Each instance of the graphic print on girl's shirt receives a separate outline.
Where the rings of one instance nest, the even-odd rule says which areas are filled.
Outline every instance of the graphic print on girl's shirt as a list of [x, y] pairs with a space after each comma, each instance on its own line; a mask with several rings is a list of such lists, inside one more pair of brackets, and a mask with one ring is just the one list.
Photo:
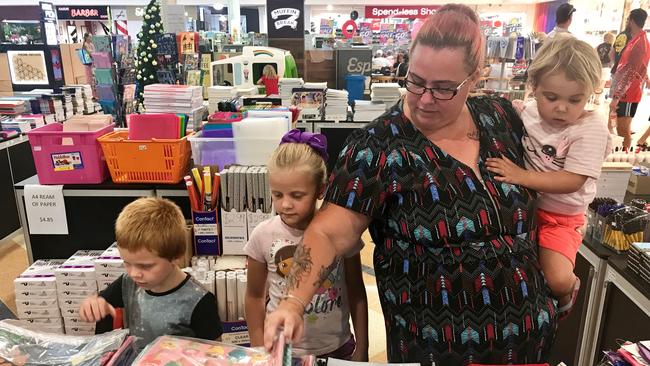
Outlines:
[[[319, 355], [326, 354], [335, 350], [350, 339], [349, 310], [343, 260], [339, 259], [331, 272], [305, 309], [304, 317], [305, 321], [305, 335], [297, 347], [310, 353]], [[257, 261], [267, 265], [267, 281], [270, 300], [267, 305], [267, 313], [274, 311], [283, 296], [287, 283], [287, 278], [294, 263], [294, 255], [298, 246], [302, 241], [304, 231], [292, 228], [283, 223], [279, 215], [274, 218], [262, 223], [256, 227], [244, 249], [245, 254]]]

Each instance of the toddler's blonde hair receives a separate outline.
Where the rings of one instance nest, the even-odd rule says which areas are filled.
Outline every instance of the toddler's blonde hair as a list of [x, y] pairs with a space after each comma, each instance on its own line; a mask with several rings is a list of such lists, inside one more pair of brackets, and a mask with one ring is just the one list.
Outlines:
[[263, 75], [267, 77], [268, 78], [277, 78], [277, 74], [275, 68], [271, 65], [265, 65], [263, 69]]
[[324, 159], [311, 147], [304, 143], [289, 143], [280, 144], [275, 150], [268, 163], [269, 174], [271, 174], [279, 169], [286, 169], [305, 170], [313, 175], [314, 183], [319, 188], [323, 187], [326, 183], [327, 179], [327, 169]]
[[558, 34], [550, 40], [547, 40], [536, 55], [532, 63], [528, 69], [528, 81], [533, 88], [537, 87], [543, 78], [551, 74], [559, 71], [563, 72], [569, 80], [576, 81], [584, 86], [587, 91], [587, 95], [591, 95], [600, 85], [602, 72], [602, 66], [597, 52], [589, 44], [570, 35]]
[[116, 239], [118, 247], [132, 252], [136, 252], [142, 249], [146, 249], [160, 257], [172, 261], [182, 257], [186, 251], [188, 243], [188, 233], [183, 214], [180, 208], [174, 203], [166, 199], [151, 197], [137, 199], [126, 206], [118, 216], [115, 226]]

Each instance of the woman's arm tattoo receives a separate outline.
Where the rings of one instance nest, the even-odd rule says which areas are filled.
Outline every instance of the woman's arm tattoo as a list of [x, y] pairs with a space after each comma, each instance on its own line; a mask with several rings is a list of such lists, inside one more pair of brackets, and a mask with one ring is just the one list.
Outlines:
[[294, 254], [293, 261], [289, 275], [287, 278], [286, 292], [296, 289], [300, 284], [304, 276], [306, 277], [311, 271], [313, 263], [310, 252], [311, 252], [311, 248], [306, 248], [303, 244], [299, 244]]
[[[311, 273], [313, 265], [313, 261], [311, 257], [311, 248], [307, 248], [303, 244], [299, 245], [294, 254], [292, 267], [287, 278], [286, 293], [299, 287], [301, 282], [308, 277], [309, 273]], [[312, 285], [314, 287], [320, 287], [332, 271], [339, 263], [339, 258], [335, 257], [333, 262], [327, 267], [321, 266], [318, 277]]]

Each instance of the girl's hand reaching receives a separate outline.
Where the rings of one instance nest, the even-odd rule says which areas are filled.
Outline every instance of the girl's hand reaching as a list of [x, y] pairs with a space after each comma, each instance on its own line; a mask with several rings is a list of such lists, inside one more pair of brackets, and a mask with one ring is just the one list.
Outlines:
[[266, 316], [264, 327], [264, 345], [267, 350], [271, 351], [275, 342], [277, 335], [280, 331], [284, 332], [285, 339], [287, 343], [297, 343], [302, 337], [304, 329], [303, 313], [304, 309], [296, 303], [284, 300], [280, 303], [276, 310]]
[[496, 175], [495, 180], [512, 184], [527, 186], [526, 181], [527, 171], [523, 169], [505, 157], [500, 158], [487, 158], [487, 169]]

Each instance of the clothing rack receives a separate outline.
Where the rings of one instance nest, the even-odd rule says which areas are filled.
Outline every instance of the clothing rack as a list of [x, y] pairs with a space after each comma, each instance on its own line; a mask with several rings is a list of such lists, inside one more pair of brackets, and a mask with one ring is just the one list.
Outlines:
[[508, 37], [490, 36], [486, 36], [486, 58], [491, 59], [498, 59], [501, 63], [501, 67], [499, 81], [499, 86], [502, 91], [506, 88], [505, 81], [505, 69], [508, 62], [513, 63], [521, 59], [528, 61], [532, 60], [535, 55], [534, 39], [531, 34], [520, 36], [513, 35]]

